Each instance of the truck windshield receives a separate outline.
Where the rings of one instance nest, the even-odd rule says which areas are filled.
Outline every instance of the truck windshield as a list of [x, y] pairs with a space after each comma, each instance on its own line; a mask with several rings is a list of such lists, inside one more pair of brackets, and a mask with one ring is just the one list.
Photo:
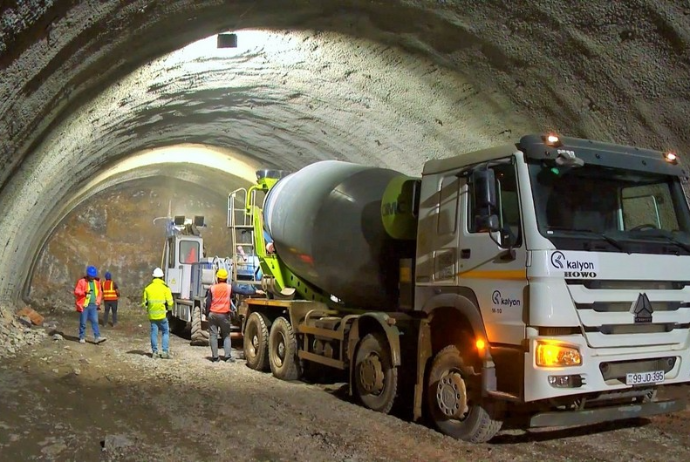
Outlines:
[[563, 168], [547, 162], [530, 162], [529, 168], [539, 231], [558, 248], [566, 250], [590, 250], [635, 253], [657, 253], [690, 254], [690, 212], [678, 177], [663, 174], [620, 169], [588, 164], [581, 167]]

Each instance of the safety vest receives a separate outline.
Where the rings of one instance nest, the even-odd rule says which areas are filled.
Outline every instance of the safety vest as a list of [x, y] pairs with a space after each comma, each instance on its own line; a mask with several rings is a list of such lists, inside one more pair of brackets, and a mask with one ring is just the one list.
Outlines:
[[211, 286], [210, 289], [212, 296], [212, 300], [210, 310], [211, 313], [221, 313], [221, 314], [230, 312], [231, 303], [230, 300], [232, 290], [230, 285], [226, 283], [218, 283]]
[[99, 281], [95, 280], [90, 281], [86, 280], [86, 290], [90, 290], [92, 283], [93, 285], [93, 293], [85, 296], [84, 301], [84, 308], [89, 306], [90, 301], [92, 301], [94, 305], [98, 305], [100, 285]]
[[173, 306], [173, 300], [170, 288], [160, 279], [156, 278], [144, 289], [143, 298], [143, 305], [147, 308], [149, 320], [163, 320], [166, 316], [166, 306]]
[[107, 301], [114, 301], [119, 300], [115, 289], [115, 283], [111, 280], [106, 280], [103, 284], [103, 299]]

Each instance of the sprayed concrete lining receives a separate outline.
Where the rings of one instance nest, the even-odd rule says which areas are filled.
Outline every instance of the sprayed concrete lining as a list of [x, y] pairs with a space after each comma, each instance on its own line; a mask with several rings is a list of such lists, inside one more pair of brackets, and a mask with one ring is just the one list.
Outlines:
[[[477, 2], [416, 0], [311, 2], [295, 0], [233, 1], [178, 1], [110, 0], [83, 2], [53, 0], [3, 3], [0, 49], [0, 297], [17, 299], [41, 244], [67, 210], [55, 210], [72, 199], [92, 177], [140, 150], [181, 143], [199, 143], [238, 151], [258, 165], [295, 169], [319, 159], [342, 159], [417, 173], [424, 161], [515, 139], [523, 132], [550, 129], [569, 134], [662, 149], [676, 149], [682, 154], [690, 136], [685, 128], [690, 112], [690, 26], [690, 9], [679, 2], [635, 0], [624, 2], [513, 1]], [[242, 30], [260, 28], [274, 31], [265, 37], [267, 46], [223, 59], [166, 55], [190, 43], [222, 30]], [[156, 171], [142, 169], [140, 176], [154, 175]]]

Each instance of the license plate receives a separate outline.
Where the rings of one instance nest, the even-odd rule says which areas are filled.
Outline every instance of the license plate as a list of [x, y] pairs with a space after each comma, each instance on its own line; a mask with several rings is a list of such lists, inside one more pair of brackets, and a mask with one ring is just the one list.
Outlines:
[[626, 374], [626, 384], [629, 385], [652, 384], [664, 382], [665, 378], [665, 371], [650, 371], [652, 372], [630, 373]]

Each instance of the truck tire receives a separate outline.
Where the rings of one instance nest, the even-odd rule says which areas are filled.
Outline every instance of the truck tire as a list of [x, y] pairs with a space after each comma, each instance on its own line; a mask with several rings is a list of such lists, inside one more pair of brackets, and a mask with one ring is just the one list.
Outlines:
[[197, 346], [209, 346], [209, 338], [210, 336], [208, 330], [202, 329], [201, 311], [201, 307], [197, 305], [193, 307], [192, 312], [191, 340], [191, 344]]
[[386, 414], [390, 412], [393, 407], [397, 393], [398, 379], [398, 370], [392, 363], [390, 349], [384, 335], [369, 333], [359, 343], [355, 359], [353, 379], [355, 383], [354, 389], [361, 404], [372, 410]]
[[299, 380], [301, 373], [300, 362], [297, 352], [297, 342], [291, 325], [287, 319], [283, 317], [279, 317], [272, 323], [268, 342], [269, 362], [271, 370], [274, 376], [283, 380]]
[[473, 392], [468, 393], [465, 379], [472, 370], [466, 367], [459, 351], [453, 344], [441, 350], [435, 357], [432, 363], [426, 391], [429, 416], [437, 429], [448, 436], [473, 443], [483, 443], [488, 441], [496, 435], [502, 426], [502, 421], [497, 419], [488, 403], [481, 401], [481, 395], [478, 390], [479, 402], [473, 402]]
[[269, 371], [268, 339], [269, 340], [268, 320], [265, 315], [257, 312], [252, 312], [248, 318], [246, 324], [243, 337], [243, 348], [247, 366], [254, 370], [261, 371]]

